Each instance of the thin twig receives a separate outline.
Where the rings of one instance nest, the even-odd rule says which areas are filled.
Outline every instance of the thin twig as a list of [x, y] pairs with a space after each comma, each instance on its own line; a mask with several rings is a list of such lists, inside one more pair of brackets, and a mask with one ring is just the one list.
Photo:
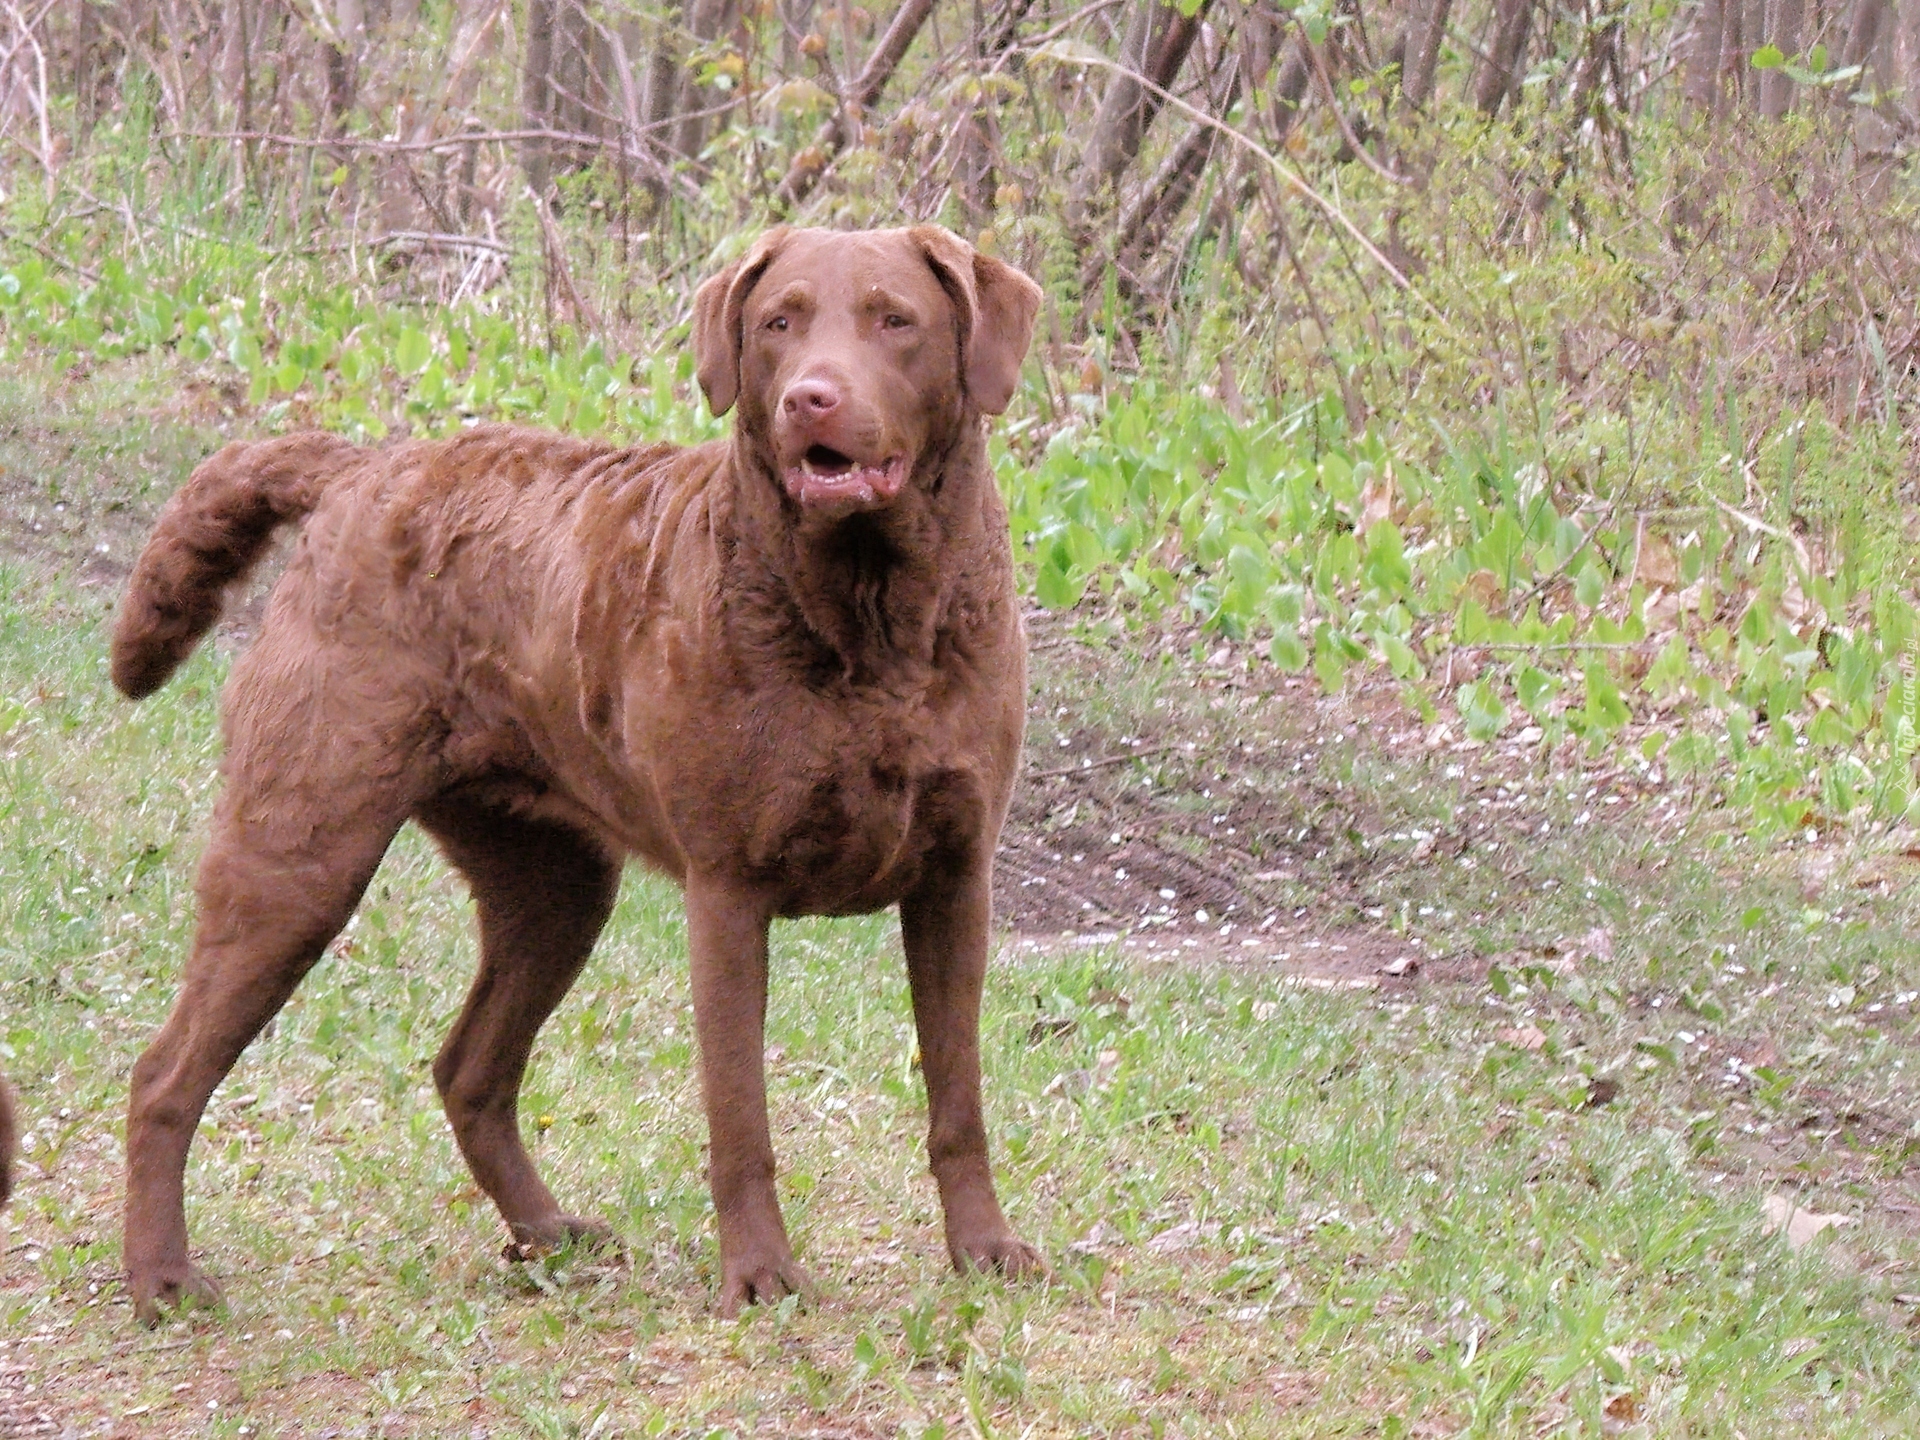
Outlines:
[[477, 249], [504, 255], [511, 254], [511, 247], [493, 239], [465, 234], [412, 231], [392, 231], [373, 238], [368, 244], [373, 248], [409, 244], [435, 249]]
[[[510, 144], [539, 139], [559, 145], [612, 152], [636, 163], [662, 184], [675, 189], [691, 200], [706, 202], [705, 192], [689, 178], [665, 166], [651, 151], [626, 144], [624, 140], [571, 131], [546, 128], [482, 131], [467, 129], [450, 135], [415, 141], [354, 139], [350, 137], [309, 137], [257, 130], [173, 130], [161, 138], [248, 142], [294, 149], [314, 149], [394, 156], [409, 153], [451, 151], [482, 143]], [[731, 102], [684, 113], [675, 119], [721, 115], [735, 107]], [[636, 136], [661, 129], [674, 122], [665, 120], [636, 127]]]
[[39, 240], [15, 235], [4, 227], [0, 227], [0, 242], [24, 244], [55, 265], [79, 276], [90, 284], [97, 285], [102, 282], [100, 275], [86, 267], [63, 257]]
[[1319, 47], [1307, 39], [1306, 49], [1324, 93], [1326, 101], [1349, 148], [1371, 171], [1394, 184], [1403, 186], [1411, 183], [1408, 178], [1386, 168], [1374, 158], [1353, 130], [1339, 102]]
[[1032, 780], [1055, 778], [1078, 774], [1177, 749], [1181, 742], [1170, 742], [1144, 749], [1084, 762], [1080, 765], [1030, 772], [1028, 778]]
[[1232, 142], [1258, 158], [1347, 232], [1397, 287], [1414, 298], [1449, 335], [1459, 337], [1445, 314], [1408, 279], [1340, 207], [1324, 196], [1301, 175], [1250, 136], [1166, 90], [1139, 72], [1102, 57], [1053, 51], [1041, 56], [1025, 47], [1019, 49], [1030, 58], [1042, 58], [1056, 63], [1100, 69], [1129, 76], [1158, 97], [1162, 102], [1219, 131]]

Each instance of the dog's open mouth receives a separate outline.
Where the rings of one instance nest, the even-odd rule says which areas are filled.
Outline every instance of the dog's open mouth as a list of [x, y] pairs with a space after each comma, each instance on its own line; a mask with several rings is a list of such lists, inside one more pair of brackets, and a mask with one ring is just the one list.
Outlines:
[[824, 444], [813, 444], [802, 454], [799, 464], [788, 467], [782, 479], [789, 496], [804, 507], [822, 506], [860, 508], [888, 503], [897, 496], [905, 483], [908, 468], [905, 455], [895, 455], [876, 465], [862, 464], [844, 453]]

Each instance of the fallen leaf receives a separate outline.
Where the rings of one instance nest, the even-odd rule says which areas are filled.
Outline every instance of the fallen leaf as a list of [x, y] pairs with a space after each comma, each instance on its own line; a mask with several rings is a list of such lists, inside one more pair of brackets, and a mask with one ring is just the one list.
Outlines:
[[1206, 1223], [1190, 1220], [1175, 1225], [1148, 1239], [1146, 1247], [1151, 1254], [1162, 1255], [1213, 1242], [1219, 1237], [1223, 1227], [1217, 1222]]
[[1643, 619], [1650, 635], [1664, 635], [1676, 628], [1682, 605], [1680, 598], [1676, 593], [1662, 589], [1655, 589], [1650, 593], [1643, 610]]
[[1680, 576], [1678, 559], [1671, 545], [1661, 536], [1644, 534], [1638, 547], [1633, 578], [1651, 589], [1658, 587], [1672, 590], [1677, 587]]
[[1595, 1077], [1588, 1082], [1583, 1108], [1598, 1108], [1609, 1104], [1618, 1097], [1620, 1090], [1618, 1082], [1608, 1077]]
[[1418, 974], [1421, 966], [1418, 958], [1410, 955], [1399, 957], [1378, 968], [1378, 973], [1392, 977], [1408, 977]]
[[1386, 468], [1367, 480], [1361, 490], [1359, 516], [1356, 523], [1356, 531], [1363, 536], [1377, 523], [1391, 518], [1395, 497], [1395, 485], [1391, 468]]
[[1072, 1017], [1048, 1017], [1044, 1016], [1032, 1023], [1028, 1033], [1028, 1044], [1037, 1044], [1050, 1037], [1073, 1034], [1077, 1027], [1077, 1023]]
[[1048, 1097], [1069, 1096], [1084, 1093], [1092, 1088], [1094, 1081], [1093, 1073], [1085, 1069], [1076, 1069], [1058, 1074], [1043, 1087], [1043, 1095]]
[[1546, 1042], [1547, 1036], [1537, 1027], [1530, 1024], [1518, 1027], [1503, 1027], [1495, 1032], [1496, 1040], [1514, 1047], [1532, 1052], [1540, 1050]]
[[1622, 1425], [1632, 1424], [1639, 1419], [1642, 1411], [1641, 1403], [1634, 1392], [1628, 1391], [1615, 1396], [1604, 1405], [1603, 1411], [1607, 1420]]
[[1765, 1218], [1761, 1232], [1768, 1235], [1784, 1230], [1788, 1246], [1795, 1251], [1801, 1249], [1828, 1229], [1857, 1223], [1856, 1217], [1837, 1213], [1819, 1213], [1796, 1206], [1790, 1198], [1782, 1195], [1771, 1195], [1763, 1200], [1762, 1207]]
[[1087, 1233], [1080, 1238], [1069, 1243], [1068, 1250], [1070, 1254], [1083, 1255], [1096, 1253], [1103, 1247], [1119, 1238], [1118, 1233], [1108, 1226], [1104, 1219], [1097, 1219]]
[[1462, 582], [1460, 594], [1465, 598], [1470, 598], [1486, 610], [1490, 612], [1501, 605], [1504, 599], [1504, 590], [1495, 574], [1489, 569], [1481, 569], [1473, 572]]

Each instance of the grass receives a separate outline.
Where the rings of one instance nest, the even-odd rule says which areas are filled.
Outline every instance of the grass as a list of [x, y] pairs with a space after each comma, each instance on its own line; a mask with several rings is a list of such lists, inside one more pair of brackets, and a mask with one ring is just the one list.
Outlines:
[[[628, 1253], [515, 1266], [450, 1142], [426, 1069], [474, 963], [462, 891], [418, 836], [402, 837], [349, 931], [211, 1104], [188, 1170], [195, 1252], [226, 1282], [230, 1312], [139, 1332], [117, 1279], [121, 1116], [130, 1064], [166, 1010], [190, 921], [190, 874], [217, 758], [213, 703], [227, 655], [211, 649], [138, 709], [108, 693], [102, 630], [116, 594], [91, 566], [96, 534], [111, 558], [184, 472], [207, 427], [161, 439], [147, 392], [98, 379], [0, 396], [12, 526], [0, 595], [0, 1060], [20, 1088], [28, 1139], [18, 1198], [0, 1220], [0, 1418], [123, 1435], [1792, 1435], [1905, 1435], [1920, 1411], [1908, 1302], [1920, 1256], [1911, 1179], [1916, 914], [1903, 831], [1761, 847], [1630, 767], [1540, 770], [1524, 745], [1427, 740], [1390, 683], [1319, 697], [1173, 627], [1129, 631], [1095, 607], [1055, 625], [1036, 654], [1032, 766], [1161, 731], [1195, 748], [1098, 770], [1072, 801], [1096, 814], [1138, 792], [1170, 833], [1203, 850], [1212, 815], [1261, 797], [1274, 808], [1258, 843], [1291, 858], [1291, 932], [1333, 945], [1420, 940], [1428, 969], [1411, 981], [1281, 959], [1252, 923], [1171, 960], [1112, 943], [1004, 944], [991, 975], [984, 1029], [990, 1128], [1009, 1214], [1055, 1266], [1051, 1284], [1017, 1287], [949, 1275], [921, 1145], [925, 1112], [892, 918], [779, 926], [768, 1073], [788, 1220], [825, 1298], [719, 1321], [677, 895], [635, 874], [589, 972], [542, 1035], [522, 1113], [562, 1202], [612, 1221]], [[1764, 1194], [1859, 1222], [1797, 1251], [1761, 1230]], [[1058, 833], [1066, 807], [1038, 788], [1037, 833]]]

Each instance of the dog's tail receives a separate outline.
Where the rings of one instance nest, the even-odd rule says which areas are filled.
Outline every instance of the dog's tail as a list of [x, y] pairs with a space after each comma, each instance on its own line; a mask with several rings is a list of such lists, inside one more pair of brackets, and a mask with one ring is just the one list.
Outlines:
[[130, 699], [142, 699], [164, 683], [218, 618], [227, 588], [250, 572], [279, 526], [303, 518], [318, 502], [328, 482], [359, 455], [359, 448], [335, 435], [307, 432], [260, 442], [229, 444], [203, 463], [164, 508], [134, 568], [115, 624], [110, 672], [115, 686]]

